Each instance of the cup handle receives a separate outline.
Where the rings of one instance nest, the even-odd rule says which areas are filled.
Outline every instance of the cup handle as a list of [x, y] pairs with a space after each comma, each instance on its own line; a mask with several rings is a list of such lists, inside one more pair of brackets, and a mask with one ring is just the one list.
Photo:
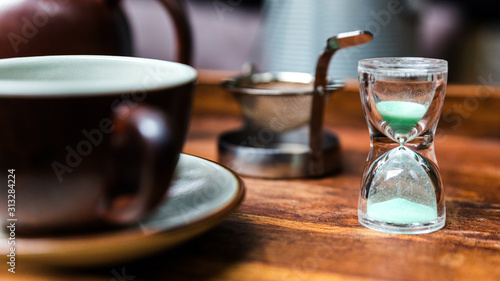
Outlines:
[[176, 50], [177, 54], [176, 61], [182, 63], [190, 65], [192, 58], [192, 33], [185, 6], [184, 1], [180, 0], [158, 0], [163, 6], [171, 16], [175, 26], [176, 36]]
[[136, 221], [153, 210], [164, 197], [169, 186], [171, 178], [179, 157], [170, 129], [171, 125], [169, 118], [165, 113], [150, 106], [136, 105], [135, 107], [123, 106], [118, 109], [113, 121], [114, 130], [111, 136], [111, 164], [104, 199], [100, 209], [100, 216], [106, 221], [113, 224], [126, 224]]

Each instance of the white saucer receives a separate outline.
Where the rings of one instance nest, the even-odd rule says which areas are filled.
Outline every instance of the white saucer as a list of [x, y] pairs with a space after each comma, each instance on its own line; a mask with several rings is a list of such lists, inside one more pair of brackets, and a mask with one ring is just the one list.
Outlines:
[[[111, 232], [78, 236], [45, 238], [16, 238], [16, 259], [22, 260], [24, 264], [30, 262], [66, 266], [88, 266], [119, 263], [149, 255], [169, 248], [209, 229], [217, 224], [239, 205], [243, 199], [245, 191], [243, 183], [237, 175], [228, 169], [208, 160], [185, 154], [181, 154], [167, 200], [151, 218], [139, 222], [136, 226], [122, 230]], [[7, 251], [7, 234], [1, 229], [0, 234], [0, 249], [2, 254]]]

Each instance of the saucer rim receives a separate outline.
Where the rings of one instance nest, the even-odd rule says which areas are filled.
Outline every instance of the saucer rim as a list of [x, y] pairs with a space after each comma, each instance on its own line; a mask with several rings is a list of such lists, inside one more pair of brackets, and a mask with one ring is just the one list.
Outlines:
[[[24, 260], [48, 265], [65, 266], [91, 266], [116, 263], [116, 262], [132, 260], [150, 255], [154, 253], [166, 250], [181, 243], [185, 242], [217, 225], [234, 212], [244, 199], [246, 192], [245, 184], [238, 174], [224, 165], [205, 158], [186, 153], [180, 154], [194, 158], [198, 161], [205, 161], [222, 168], [236, 179], [235, 193], [227, 204], [222, 205], [208, 214], [203, 215], [189, 222], [167, 229], [159, 227], [147, 227], [145, 231], [139, 223], [129, 228], [90, 234], [55, 237], [42, 237], [38, 238], [22, 237], [16, 238], [19, 247], [17, 255]], [[99, 258], [99, 254], [109, 257], [109, 248], [115, 248], [121, 245], [126, 247], [128, 243], [133, 243], [139, 240], [144, 245], [145, 251], [125, 256], [110, 258]], [[89, 244], [92, 244], [93, 260], [87, 252]], [[85, 251], [83, 259], [79, 259], [78, 252]], [[71, 259], [63, 259], [69, 256], [75, 256]], [[112, 240], [113, 246], [108, 246]], [[162, 239], [161, 243], [157, 239]], [[30, 249], [25, 251], [22, 249]]]

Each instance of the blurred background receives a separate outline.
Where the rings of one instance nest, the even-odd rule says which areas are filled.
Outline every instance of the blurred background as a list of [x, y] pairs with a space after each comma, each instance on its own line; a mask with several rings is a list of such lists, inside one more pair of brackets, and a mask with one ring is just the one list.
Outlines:
[[[364, 58], [390, 56], [423, 56], [449, 60], [449, 81], [457, 83], [481, 84], [485, 81], [491, 83], [500, 82], [500, 18], [490, 2], [482, 1], [402, 0], [380, 0], [370, 1], [356, 0], [316, 1], [294, 0], [186, 0], [194, 37], [194, 66], [201, 69], [224, 70], [239, 70], [245, 62], [253, 63], [262, 71], [271, 70], [312, 72], [318, 56], [324, 46], [327, 38], [341, 32], [359, 29], [370, 30], [375, 36], [375, 40], [369, 44], [345, 50], [335, 56], [331, 64], [330, 75], [339, 78], [356, 77], [357, 60]], [[174, 46], [168, 17], [155, 0], [124, 0], [122, 4], [131, 23], [136, 56], [164, 59], [172, 59]]]
[[[330, 65], [330, 76], [337, 78], [353, 78], [357, 76], [357, 61], [365, 58], [395, 56], [418, 56], [447, 59], [449, 63], [449, 81], [453, 83], [482, 84], [497, 84], [500, 80], [500, 15], [491, 3], [484, 0], [469, 1], [461, 0], [313, 0], [162, 0], [163, 4], [156, 0], [1, 0], [0, 5], [0, 37], [4, 38], [0, 43], [0, 57], [25, 56], [51, 54], [108, 54], [129, 55], [170, 60], [189, 61], [189, 38], [193, 38], [193, 65], [199, 69], [239, 71], [245, 63], [252, 63], [261, 71], [286, 71], [313, 72], [316, 61], [328, 38], [338, 33], [360, 29], [371, 31], [376, 37], [371, 43], [344, 50], [335, 55]], [[188, 15], [193, 35], [184, 26], [184, 14]], [[179, 42], [184, 46], [184, 54], [177, 54], [175, 45]], [[184, 31], [175, 33], [174, 25]]]

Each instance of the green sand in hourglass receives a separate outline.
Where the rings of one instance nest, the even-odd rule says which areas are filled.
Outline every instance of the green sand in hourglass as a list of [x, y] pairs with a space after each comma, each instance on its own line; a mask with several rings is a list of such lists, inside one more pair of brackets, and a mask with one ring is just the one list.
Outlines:
[[368, 203], [367, 210], [368, 215], [370, 218], [392, 223], [408, 224], [415, 223], [423, 223], [436, 220], [437, 218], [437, 206], [431, 207], [413, 202], [402, 198], [397, 198], [386, 201], [372, 204]]
[[397, 134], [404, 135], [411, 131], [415, 126], [422, 118], [425, 114], [428, 108], [421, 104], [413, 102], [399, 101], [382, 101], [375, 104], [378, 111], [382, 117], [387, 123]]
[[367, 204], [367, 214], [370, 218], [385, 222], [405, 224], [430, 222], [437, 219], [437, 202], [435, 193], [435, 189], [424, 167], [419, 162], [415, 160], [418, 156], [415, 152], [408, 148], [401, 146], [393, 149], [383, 155], [380, 159], [387, 159], [378, 168], [377, 174], [374, 177], [369, 193]]
[[[373, 180], [367, 204], [367, 214], [370, 218], [390, 223], [402, 224], [423, 223], [436, 220], [438, 214], [434, 187], [422, 165], [417, 161], [418, 157], [415, 152], [405, 147], [402, 142], [401, 145], [384, 154], [378, 161], [386, 161], [378, 167], [378, 171]], [[377, 109], [386, 122], [397, 134], [404, 135], [410, 132], [426, 113], [427, 109], [424, 105], [418, 103], [402, 101], [384, 101], [376, 104]]]

